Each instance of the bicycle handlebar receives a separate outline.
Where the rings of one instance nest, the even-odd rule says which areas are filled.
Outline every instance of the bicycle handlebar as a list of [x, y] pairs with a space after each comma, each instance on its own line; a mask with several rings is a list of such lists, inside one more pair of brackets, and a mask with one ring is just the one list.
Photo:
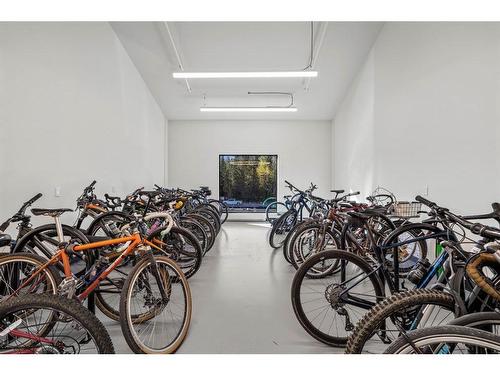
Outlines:
[[40, 199], [43, 195], [42, 193], [38, 193], [30, 199], [24, 203], [18, 211], [14, 216], [22, 216], [24, 215], [27, 208], [33, 204], [36, 200]]
[[493, 212], [486, 214], [472, 215], [468, 215], [462, 216], [463, 219], [468, 220], [473, 220], [490, 219], [494, 219], [498, 221], [500, 224], [500, 205], [497, 201], [491, 204], [491, 205], [493, 209]]
[[5, 231], [13, 220], [15, 221], [20, 220], [24, 217], [26, 209], [43, 196], [43, 194], [42, 193], [38, 193], [30, 199], [24, 203], [23, 204], [19, 210], [10, 218], [0, 225], [0, 232], [1, 232]]
[[482, 252], [472, 257], [467, 264], [466, 271], [469, 277], [485, 292], [496, 300], [500, 302], [500, 293], [493, 282], [483, 273], [482, 268], [489, 266], [494, 269], [498, 269], [500, 261], [500, 250], [497, 250], [495, 253]]
[[453, 221], [470, 230], [474, 234], [487, 238], [500, 239], [500, 230], [494, 227], [489, 226], [478, 223], [472, 223], [459, 216], [452, 213], [446, 208], [438, 206], [436, 203], [429, 200], [420, 196], [416, 196], [415, 200], [425, 205], [441, 214], [445, 215]]
[[96, 183], [96, 180], [93, 180], [88, 186], [84, 188], [84, 193], [87, 193], [92, 191]]
[[284, 180], [285, 184], [287, 184], [289, 189], [292, 191], [295, 190], [301, 192], [301, 191], [288, 181], [286, 180]]

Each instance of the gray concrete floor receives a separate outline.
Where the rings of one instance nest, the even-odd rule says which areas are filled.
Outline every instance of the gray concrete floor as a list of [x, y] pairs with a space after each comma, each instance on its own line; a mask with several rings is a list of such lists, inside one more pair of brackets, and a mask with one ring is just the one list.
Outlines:
[[[283, 257], [281, 250], [272, 250], [267, 243], [268, 228], [267, 224], [256, 222], [226, 222], [223, 227], [212, 250], [207, 254], [199, 271], [189, 280], [193, 299], [193, 313], [190, 331], [178, 353], [336, 353], [342, 353], [343, 349], [332, 348], [318, 342], [306, 333], [295, 318], [290, 301], [290, 287], [294, 272], [293, 267], [287, 264]], [[117, 353], [127, 353], [131, 352], [123, 338], [119, 324], [100, 316], [111, 334]]]

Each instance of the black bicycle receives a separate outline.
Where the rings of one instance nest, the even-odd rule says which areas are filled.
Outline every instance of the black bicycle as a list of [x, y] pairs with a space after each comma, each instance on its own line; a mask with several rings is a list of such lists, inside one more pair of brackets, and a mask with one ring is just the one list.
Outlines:
[[[332, 346], [346, 346], [348, 335], [353, 331], [355, 323], [360, 320], [366, 311], [372, 308], [386, 296], [386, 290], [393, 294], [407, 289], [405, 282], [414, 284], [413, 288], [420, 289], [428, 287], [432, 281], [446, 282], [446, 276], [442, 269], [451, 254], [444, 250], [431, 265], [423, 261], [417, 263], [415, 268], [409, 275], [400, 275], [400, 258], [407, 254], [400, 254], [406, 245], [434, 239], [439, 243], [446, 241], [457, 245], [458, 252], [452, 254], [464, 260], [467, 256], [459, 247], [460, 242], [453, 229], [453, 225], [462, 225], [470, 228], [473, 224], [421, 197], [415, 198], [435, 211], [436, 218], [440, 220], [441, 226], [431, 223], [418, 223], [405, 225], [393, 231], [382, 244], [378, 244], [368, 224], [369, 215], [356, 212], [349, 213], [352, 217], [358, 219], [365, 229], [371, 240], [372, 247], [366, 258], [344, 250], [334, 250], [322, 252], [311, 257], [300, 267], [294, 278], [291, 291], [292, 304], [297, 318], [306, 331], [318, 340]], [[414, 233], [415, 229], [422, 231], [422, 235], [405, 237], [405, 233]], [[318, 271], [329, 270], [318, 277]], [[312, 273], [317, 277], [309, 277]], [[403, 234], [404, 240], [399, 240]], [[331, 266], [338, 263], [337, 267]]]

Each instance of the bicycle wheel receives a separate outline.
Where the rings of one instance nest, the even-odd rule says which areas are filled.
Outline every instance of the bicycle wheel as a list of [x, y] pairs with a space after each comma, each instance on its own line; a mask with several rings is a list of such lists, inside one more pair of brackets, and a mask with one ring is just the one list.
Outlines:
[[276, 201], [271, 203], [267, 206], [265, 211], [266, 221], [272, 224], [274, 222], [282, 215], [289, 210], [288, 209], [288, 208], [284, 203]]
[[153, 252], [156, 254], [167, 255], [170, 259], [174, 260], [181, 269], [186, 277], [186, 278], [190, 278], [197, 272], [201, 265], [203, 256], [202, 248], [194, 235], [186, 229], [178, 227], [172, 227], [169, 232], [165, 233], [166, 226], [157, 229], [149, 235], [147, 239], [154, 245]]
[[[346, 350], [346, 354], [361, 354], [371, 337], [378, 335], [382, 343], [387, 345], [397, 339], [401, 334], [413, 329], [446, 324], [454, 318], [455, 300], [451, 294], [431, 289], [417, 289], [394, 294], [385, 299], [368, 311], [358, 323], [348, 341]], [[376, 350], [380, 351], [380, 342], [376, 342]]]
[[474, 328], [448, 325], [449, 326], [431, 327], [420, 329], [410, 332], [405, 336], [401, 337], [392, 344], [387, 349], [383, 354], [489, 354], [500, 354], [500, 336]]
[[57, 294], [57, 288], [61, 281], [60, 273], [55, 266], [50, 265], [37, 274], [30, 282], [23, 286], [39, 269], [47, 263], [47, 260], [40, 256], [30, 253], [18, 253], [11, 255], [5, 255], [0, 258], [0, 300], [15, 293], [17, 296], [26, 294], [39, 293], [44, 293]]
[[[170, 258], [163, 256], [149, 256], [137, 264], [131, 272], [122, 291], [120, 306], [121, 324], [122, 331], [129, 346], [135, 353], [158, 354], [167, 354], [175, 352], [181, 344], [187, 334], [191, 319], [192, 303], [189, 285], [184, 275], [177, 265]], [[162, 297], [161, 289], [166, 294]]]
[[282, 245], [283, 253], [285, 259], [288, 263], [292, 264], [292, 249], [291, 242], [296, 233], [302, 230], [306, 226], [315, 224], [317, 220], [307, 218], [302, 221], [295, 224], [293, 228], [289, 231], [284, 240]]
[[217, 209], [218, 212], [220, 217], [220, 223], [222, 224], [227, 221], [228, 215], [228, 206], [223, 202], [219, 200], [211, 199], [209, 199], [208, 202]]
[[[322, 252], [311, 257], [299, 268], [293, 280], [291, 291], [292, 305], [296, 316], [299, 322], [308, 333], [316, 339], [330, 346], [342, 347], [346, 345], [348, 336], [354, 328], [354, 324], [359, 320], [364, 312], [375, 305], [384, 295], [381, 284], [371, 266], [361, 257], [343, 250], [332, 250]], [[310, 274], [318, 273], [322, 270], [331, 270], [333, 264], [339, 264], [340, 272], [323, 272], [321, 277], [311, 278]]]
[[269, 243], [272, 248], [276, 249], [282, 246], [288, 233], [290, 232], [295, 225], [297, 218], [295, 211], [290, 210], [279, 218], [274, 224], [271, 231], [269, 238]]
[[129, 215], [122, 212], [112, 211], [101, 214], [94, 219], [86, 231], [87, 235], [93, 236], [97, 236], [115, 238], [120, 236], [121, 234], [120, 228], [124, 225], [128, 224], [134, 218]]
[[[429, 247], [428, 243], [435, 240], [421, 240], [398, 246], [397, 250], [399, 266], [399, 274], [404, 276], [421, 260], [427, 257], [427, 251]], [[384, 240], [382, 246], [389, 247], [393, 244], [403, 243], [406, 241], [411, 241], [425, 235], [424, 230], [428, 228], [426, 224], [414, 223], [410, 224], [406, 224], [399, 227], [387, 236]], [[385, 256], [389, 269], [394, 268], [394, 249], [391, 249], [386, 252]]]
[[58, 295], [36, 294], [31, 294], [11, 299], [0, 304], [0, 329], [3, 333], [0, 337], [0, 354], [88, 354], [114, 354], [113, 344], [107, 331], [101, 322], [78, 302]]
[[487, 331], [492, 333], [496, 335], [500, 335], [500, 312], [492, 311], [487, 312], [480, 312], [467, 314], [453, 320], [448, 323], [449, 325], [464, 326], [475, 328]]
[[313, 255], [323, 251], [340, 249], [340, 244], [338, 238], [338, 234], [333, 232], [328, 229], [322, 228], [322, 224], [317, 223], [303, 228], [300, 232], [296, 233], [296, 237], [291, 242], [292, 264], [296, 270], [310, 257]]
[[220, 230], [221, 224], [219, 215], [216, 209], [212, 206], [208, 204], [203, 204], [199, 206], [193, 211], [193, 212], [201, 215], [208, 219], [212, 224], [215, 228], [216, 234], [218, 234]]
[[213, 246], [214, 245], [217, 233], [216, 234], [215, 228], [212, 223], [208, 219], [201, 215], [193, 213], [191, 213], [184, 216], [182, 217], [188, 219], [192, 219], [196, 221], [202, 225], [207, 235], [207, 242], [208, 242], [207, 246], [208, 248], [206, 252], [210, 251]]
[[208, 250], [208, 245], [207, 236], [208, 236], [205, 230], [201, 224], [195, 220], [185, 219], [187, 218], [181, 218], [179, 221], [180, 226], [194, 234], [201, 246], [203, 255], [205, 255]]

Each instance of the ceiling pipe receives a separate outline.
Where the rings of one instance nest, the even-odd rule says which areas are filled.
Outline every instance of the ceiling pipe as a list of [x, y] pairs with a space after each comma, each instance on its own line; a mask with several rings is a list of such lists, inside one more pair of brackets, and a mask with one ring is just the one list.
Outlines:
[[[323, 44], [328, 26], [328, 22], [322, 22], [321, 32], [320, 32], [318, 41], [317, 46], [313, 54], [312, 60], [310, 65], [311, 65], [310, 69], [313, 70]], [[308, 92], [310, 86], [311, 78], [307, 78], [305, 81], [305, 85], [304, 90]]]
[[[168, 25], [168, 22], [163, 22], [169, 36], [170, 41], [174, 51], [178, 64], [179, 69], [183, 72], [184, 70], [183, 64], [173, 38], [172, 34]], [[186, 87], [187, 87], [187, 91], [191, 94], [192, 90], [187, 79], [185, 79]]]

